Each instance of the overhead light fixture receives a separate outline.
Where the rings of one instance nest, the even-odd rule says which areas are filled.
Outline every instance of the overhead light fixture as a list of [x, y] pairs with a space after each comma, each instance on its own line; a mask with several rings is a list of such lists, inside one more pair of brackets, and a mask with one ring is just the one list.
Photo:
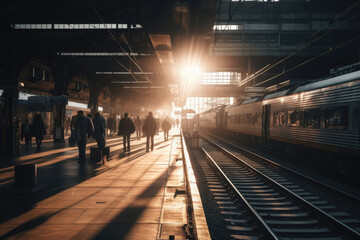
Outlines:
[[151, 54], [141, 53], [133, 53], [115, 52], [58, 52], [57, 55], [60, 56], [77, 56], [81, 57], [86, 56], [93, 57], [97, 57], [116, 56], [126, 56], [126, 57], [130, 55], [131, 56], [151, 56]]
[[[96, 72], [97, 75], [130, 75], [131, 73], [129, 72]], [[151, 75], [155, 73], [152, 72], [131, 72], [133, 73], [131, 74], [138, 75]]]
[[113, 81], [110, 83], [119, 84], [150, 84], [150, 82], [146, 81]]
[[161, 86], [125, 86], [122, 88], [131, 89], [129, 88], [140, 89], [162, 89], [165, 87]]

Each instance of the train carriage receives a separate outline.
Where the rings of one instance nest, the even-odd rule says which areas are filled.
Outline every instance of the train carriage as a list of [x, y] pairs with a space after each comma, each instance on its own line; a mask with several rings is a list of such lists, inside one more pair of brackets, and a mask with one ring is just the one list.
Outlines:
[[199, 123], [201, 128], [221, 130], [223, 132], [240, 134], [257, 138], [268, 144], [286, 145], [287, 143], [295, 145], [302, 145], [311, 148], [360, 156], [360, 71], [318, 81], [301, 86], [294, 89], [290, 89], [266, 95], [262, 98], [253, 98], [236, 105], [216, 108], [203, 113], [199, 114]]
[[263, 136], [262, 135], [261, 127], [262, 123], [261, 119], [262, 109], [262, 102], [255, 102], [259, 99], [257, 98], [245, 101], [240, 105], [234, 106], [230, 106], [225, 109], [225, 112], [227, 116], [227, 126], [226, 130], [239, 133], [247, 134], [259, 137]]
[[353, 73], [305, 85], [297, 88], [292, 92], [289, 90], [279, 93], [285, 95], [274, 98], [265, 97], [262, 104], [270, 106], [269, 117], [269, 139], [312, 147], [330, 151], [358, 154], [360, 149], [359, 136], [360, 126], [359, 128], [360, 80], [360, 71]]

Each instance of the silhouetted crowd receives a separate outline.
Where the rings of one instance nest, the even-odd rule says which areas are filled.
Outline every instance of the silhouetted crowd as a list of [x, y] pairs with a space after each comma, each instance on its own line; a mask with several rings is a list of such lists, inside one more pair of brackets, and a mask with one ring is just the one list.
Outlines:
[[[98, 148], [101, 150], [105, 148], [106, 144], [106, 137], [116, 135], [123, 136], [123, 148], [124, 152], [130, 152], [130, 138], [131, 134], [136, 133], [136, 137], [139, 141], [142, 137], [146, 137], [146, 152], [153, 151], [154, 147], [154, 136], [159, 134], [160, 127], [164, 133], [164, 141], [169, 140], [169, 130], [173, 127], [179, 127], [179, 119], [174, 120], [167, 118], [161, 119], [157, 118], [155, 119], [152, 112], [149, 112], [145, 119], [138, 116], [130, 118], [128, 113], [124, 113], [123, 118], [121, 118], [118, 125], [117, 124], [116, 114], [111, 114], [106, 120], [100, 113], [96, 112], [94, 118], [89, 114], [86, 116], [83, 111], [78, 111], [78, 114], [71, 117], [66, 118], [64, 124], [64, 131], [66, 135], [70, 129], [69, 146], [78, 146], [79, 154], [78, 161], [83, 162], [86, 158], [86, 149], [87, 139], [92, 137], [96, 140]], [[25, 143], [27, 147], [32, 147], [32, 137], [36, 138], [37, 149], [40, 149], [42, 141], [46, 133], [45, 126], [40, 114], [36, 114], [32, 124], [27, 118], [21, 129], [21, 135], [22, 141], [25, 137]]]

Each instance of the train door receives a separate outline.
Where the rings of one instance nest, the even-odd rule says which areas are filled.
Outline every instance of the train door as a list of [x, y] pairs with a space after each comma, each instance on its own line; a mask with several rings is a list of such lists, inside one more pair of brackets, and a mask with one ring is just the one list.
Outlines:
[[270, 119], [270, 113], [271, 105], [269, 104], [267, 104], [263, 106], [262, 113], [262, 138], [265, 140], [267, 140], [269, 135]]

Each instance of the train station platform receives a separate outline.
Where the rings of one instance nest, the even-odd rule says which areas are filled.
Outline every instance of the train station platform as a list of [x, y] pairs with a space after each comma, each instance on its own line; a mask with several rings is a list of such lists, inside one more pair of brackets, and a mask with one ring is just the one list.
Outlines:
[[[145, 137], [138, 140], [133, 137], [131, 143], [131, 152], [123, 152], [122, 137], [115, 137], [107, 139], [107, 144], [111, 150], [111, 157], [103, 164], [89, 161], [89, 148], [97, 143], [93, 142], [87, 143], [87, 161], [81, 165], [77, 161], [77, 148], [69, 147], [65, 144], [56, 144], [46, 141], [39, 152], [35, 148], [22, 151], [19, 157], [1, 161], [0, 176], [0, 239], [172, 239], [188, 239], [187, 225], [188, 221], [185, 171], [183, 165], [180, 129], [172, 129], [168, 141], [164, 141], [162, 132], [155, 136], [155, 142], [154, 151], [145, 152]], [[37, 186], [30, 189], [19, 189], [14, 186], [14, 165], [31, 163], [37, 164]]]

